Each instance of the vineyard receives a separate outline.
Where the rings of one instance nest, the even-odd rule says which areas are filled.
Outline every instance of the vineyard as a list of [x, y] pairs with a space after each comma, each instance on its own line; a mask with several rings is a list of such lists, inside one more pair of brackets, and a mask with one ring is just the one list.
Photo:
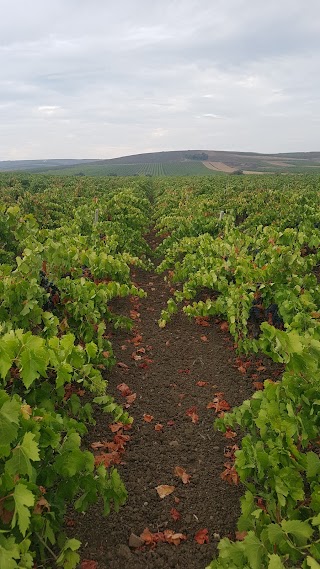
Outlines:
[[[189, 162], [191, 168], [204, 168], [206, 175], [183, 178], [185, 164], [137, 164], [128, 166], [132, 177], [121, 178], [125, 165], [112, 165], [113, 177], [67, 176], [68, 168], [54, 175], [0, 174], [0, 271], [0, 569], [76, 569], [168, 568], [205, 569], [315, 569], [320, 566], [320, 179], [318, 175], [256, 176], [233, 177], [214, 174], [201, 164]], [[138, 177], [142, 173], [157, 177]]]
[[84, 174], [90, 176], [136, 176], [140, 175], [151, 176], [193, 176], [197, 175], [208, 176], [217, 175], [214, 171], [209, 169], [201, 162], [187, 160], [183, 162], [172, 162], [125, 164], [101, 164], [99, 163], [87, 165], [86, 164], [68, 167], [60, 169], [48, 170], [48, 174], [63, 175], [79, 175]]

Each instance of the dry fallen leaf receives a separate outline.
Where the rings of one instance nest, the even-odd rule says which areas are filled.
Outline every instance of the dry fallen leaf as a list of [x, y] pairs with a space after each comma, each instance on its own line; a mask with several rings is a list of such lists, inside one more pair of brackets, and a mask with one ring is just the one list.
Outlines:
[[123, 397], [128, 397], [126, 396], [131, 395], [132, 392], [128, 385], [124, 383], [120, 383], [122, 384], [117, 385], [117, 388], [120, 392]]
[[98, 562], [93, 560], [84, 560], [81, 562], [80, 569], [97, 569], [98, 567]]
[[205, 529], [200, 529], [195, 535], [195, 540], [198, 544], [202, 544], [209, 543], [209, 540], [208, 529], [204, 528]]
[[200, 337], [201, 341], [206, 342], [208, 342], [208, 339], [206, 335], [203, 335]]
[[190, 482], [191, 475], [187, 474], [187, 472], [182, 468], [178, 466], [176, 466], [174, 470], [174, 474], [179, 477], [180, 477], [183, 483], [186, 484]]
[[175, 490], [175, 486], [165, 485], [160, 485], [155, 488], [158, 494], [161, 499], [165, 498], [166, 496], [171, 494]]
[[235, 535], [237, 540], [239, 541], [243, 541], [244, 539], [247, 535], [247, 531], [241, 531], [243, 532], [237, 531], [236, 530]]
[[198, 414], [197, 413], [197, 408], [194, 406], [193, 406], [186, 411], [186, 415], [190, 417], [193, 423], [195, 424], [198, 422], [199, 418]]
[[178, 521], [181, 517], [181, 515], [175, 508], [171, 508], [170, 513], [171, 516], [174, 521]]
[[169, 529], [168, 529], [163, 532], [164, 533], [165, 541], [168, 543], [173, 544], [177, 546], [181, 543], [180, 542], [187, 539], [186, 535], [185, 535], [181, 533], [176, 533]]
[[203, 386], [209, 385], [209, 383], [205, 381], [199, 381], [195, 384], [200, 387], [205, 387]]
[[227, 322], [225, 321], [226, 322], [222, 322], [220, 326], [220, 329], [224, 332], [228, 332], [229, 330], [229, 326]]
[[117, 362], [117, 366], [124, 370], [128, 370], [129, 369], [128, 365], [124, 364], [126, 363], [121, 362]]
[[143, 416], [143, 420], [148, 423], [153, 422], [151, 421], [155, 418], [153, 416], [148, 414], [144, 414]]
[[157, 423], [154, 428], [155, 431], [162, 431], [163, 429], [163, 425], [159, 423]]

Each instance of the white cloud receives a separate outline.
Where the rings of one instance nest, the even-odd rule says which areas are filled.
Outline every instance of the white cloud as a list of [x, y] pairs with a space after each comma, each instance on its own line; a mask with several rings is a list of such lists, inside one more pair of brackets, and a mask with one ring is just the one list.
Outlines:
[[64, 1], [32, 0], [32, 7], [24, 0], [11, 0], [3, 10], [0, 26], [0, 120], [0, 160], [12, 156], [24, 158], [75, 157], [104, 158], [154, 149], [207, 148], [267, 151], [314, 150], [319, 148], [318, 127], [320, 79], [315, 71], [320, 67], [320, 5], [318, 0], [309, 0], [308, 9], [298, 0], [270, 0], [266, 3], [249, 0], [164, 0], [156, 2], [120, 0], [113, 4], [100, 0], [72, 0]]

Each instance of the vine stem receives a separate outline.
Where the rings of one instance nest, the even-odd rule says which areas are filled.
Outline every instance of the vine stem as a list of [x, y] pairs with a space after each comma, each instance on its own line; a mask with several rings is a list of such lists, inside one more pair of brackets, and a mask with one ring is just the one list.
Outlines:
[[58, 558], [52, 550], [45, 542], [39, 533], [35, 532], [35, 533], [39, 540], [50, 553], [54, 559], [56, 562]]

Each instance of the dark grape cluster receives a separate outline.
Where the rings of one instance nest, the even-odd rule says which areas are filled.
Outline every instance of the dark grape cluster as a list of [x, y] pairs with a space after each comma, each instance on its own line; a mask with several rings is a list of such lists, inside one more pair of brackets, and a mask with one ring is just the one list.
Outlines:
[[53, 282], [49, 281], [45, 272], [40, 269], [39, 275], [40, 273], [40, 285], [49, 295], [46, 301], [43, 306], [43, 310], [48, 311], [52, 311], [59, 302], [60, 300], [60, 293], [58, 288]]

